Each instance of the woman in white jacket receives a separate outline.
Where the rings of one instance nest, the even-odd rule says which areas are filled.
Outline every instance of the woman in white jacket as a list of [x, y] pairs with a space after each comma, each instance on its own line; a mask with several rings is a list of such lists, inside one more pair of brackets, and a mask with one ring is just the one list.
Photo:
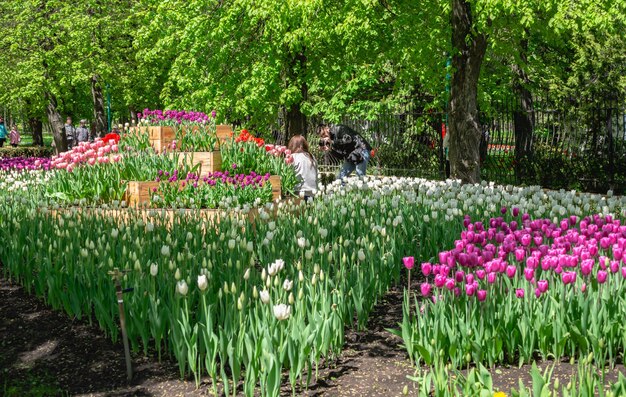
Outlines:
[[307, 200], [312, 198], [317, 191], [318, 181], [318, 170], [316, 161], [310, 152], [308, 143], [302, 135], [297, 135], [291, 138], [287, 146], [288, 150], [290, 150], [293, 158], [293, 164], [299, 182], [295, 189], [296, 193], [303, 197]]

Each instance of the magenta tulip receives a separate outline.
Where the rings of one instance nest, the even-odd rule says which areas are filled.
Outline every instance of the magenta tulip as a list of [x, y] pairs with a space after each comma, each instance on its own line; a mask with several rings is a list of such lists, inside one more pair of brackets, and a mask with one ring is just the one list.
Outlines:
[[412, 256], [408, 257], [404, 257], [403, 259], [403, 263], [406, 268], [406, 269], [411, 270], [414, 266], [414, 257]]
[[422, 283], [420, 286], [420, 288], [422, 296], [426, 297], [430, 295], [431, 291], [431, 285], [428, 283]]
[[482, 289], [480, 290], [478, 290], [476, 294], [477, 294], [478, 301], [485, 301], [487, 295], [487, 291]]
[[541, 293], [545, 293], [548, 289], [548, 281], [546, 280], [540, 280], [537, 282], [537, 286], [538, 288]]
[[523, 289], [516, 289], [515, 292], [517, 298], [523, 298], [525, 294], [525, 290]]
[[432, 270], [433, 267], [431, 263], [426, 262], [421, 264], [421, 269], [424, 276], [428, 276], [431, 274]]
[[516, 271], [516, 267], [512, 265], [510, 265], [506, 267], [506, 273], [507, 277], [512, 278], [515, 276]]
[[606, 282], [607, 277], [608, 273], [607, 272], [603, 270], [599, 270], [597, 274], [597, 277], [598, 283], [603, 284]]

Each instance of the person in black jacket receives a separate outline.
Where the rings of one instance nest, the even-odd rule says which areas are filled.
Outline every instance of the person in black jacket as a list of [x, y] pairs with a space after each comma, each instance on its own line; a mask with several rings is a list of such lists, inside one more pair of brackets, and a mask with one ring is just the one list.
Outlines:
[[340, 159], [345, 160], [339, 174], [339, 178], [342, 179], [348, 176], [356, 169], [357, 176], [365, 176], [367, 165], [371, 157], [370, 155], [372, 148], [368, 142], [358, 133], [348, 126], [339, 124], [340, 125], [322, 125], [319, 130], [320, 136], [319, 146], [322, 151], [330, 151], [331, 155]]

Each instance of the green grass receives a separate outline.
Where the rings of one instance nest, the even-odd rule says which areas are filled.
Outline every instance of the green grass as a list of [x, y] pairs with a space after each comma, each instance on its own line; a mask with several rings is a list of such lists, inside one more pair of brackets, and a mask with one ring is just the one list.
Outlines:
[[[20, 146], [31, 146], [33, 142], [32, 135], [30, 134], [23, 134], [22, 133], [21, 138]], [[46, 146], [50, 147], [52, 143], [53, 139], [53, 138], [52, 134], [48, 133], [44, 133], [43, 136], [44, 146]]]

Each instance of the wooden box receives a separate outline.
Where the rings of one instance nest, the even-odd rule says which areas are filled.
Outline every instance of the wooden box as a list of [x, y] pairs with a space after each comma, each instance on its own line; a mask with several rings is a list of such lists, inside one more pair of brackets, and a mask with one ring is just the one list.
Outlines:
[[206, 176], [216, 171], [221, 171], [222, 163], [221, 151], [213, 151], [211, 152], [184, 152], [178, 153], [178, 164], [181, 165], [186, 162], [191, 167], [198, 165], [200, 166], [197, 174], [201, 177]]

